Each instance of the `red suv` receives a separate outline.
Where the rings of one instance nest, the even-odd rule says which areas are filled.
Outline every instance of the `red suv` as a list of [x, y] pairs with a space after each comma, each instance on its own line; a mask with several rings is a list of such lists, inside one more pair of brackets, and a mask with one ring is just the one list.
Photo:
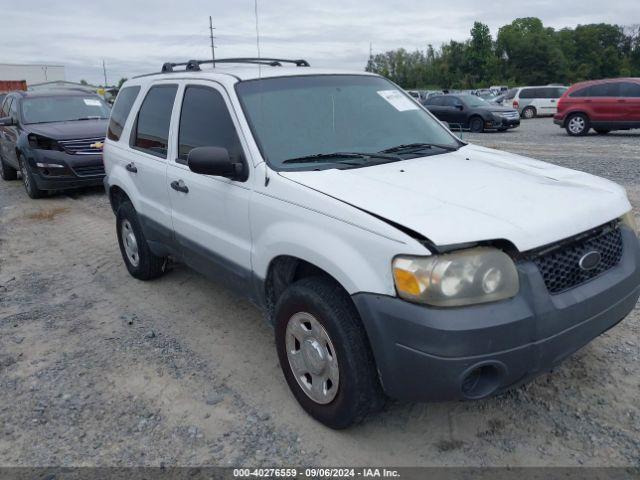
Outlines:
[[640, 78], [619, 78], [584, 82], [578, 83], [569, 88], [558, 102], [558, 110], [554, 117], [554, 123], [566, 129], [568, 134], [574, 136], [586, 135], [592, 127], [599, 134], [606, 134], [613, 130], [626, 130], [640, 127]]

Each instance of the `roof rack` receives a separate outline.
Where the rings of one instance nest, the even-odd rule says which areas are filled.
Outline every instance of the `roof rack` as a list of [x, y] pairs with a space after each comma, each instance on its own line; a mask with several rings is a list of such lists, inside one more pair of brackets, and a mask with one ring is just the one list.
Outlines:
[[214, 68], [216, 63], [235, 63], [256, 64], [277, 67], [282, 66], [282, 63], [292, 63], [299, 67], [309, 67], [310, 65], [305, 59], [290, 59], [268, 58], [244, 57], [242, 58], [226, 58], [214, 60], [189, 60], [188, 62], [178, 63], [174, 63], [168, 62], [163, 64], [161, 72], [166, 73], [173, 72], [175, 67], [184, 66], [186, 71], [201, 71], [200, 65], [207, 63], [213, 64]]

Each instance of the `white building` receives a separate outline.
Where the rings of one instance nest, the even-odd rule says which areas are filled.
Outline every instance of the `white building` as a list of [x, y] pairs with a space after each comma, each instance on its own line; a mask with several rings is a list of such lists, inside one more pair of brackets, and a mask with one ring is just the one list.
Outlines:
[[15, 81], [26, 80], [27, 85], [55, 81], [65, 81], [65, 69], [63, 65], [29, 64], [18, 64], [0, 63], [0, 80], [10, 80]]

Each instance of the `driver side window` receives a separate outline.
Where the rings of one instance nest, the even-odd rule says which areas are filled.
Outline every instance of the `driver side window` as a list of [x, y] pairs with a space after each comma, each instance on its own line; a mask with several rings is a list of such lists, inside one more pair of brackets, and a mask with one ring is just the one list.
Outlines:
[[178, 162], [186, 164], [188, 154], [194, 147], [209, 146], [221, 147], [228, 150], [231, 160], [235, 162], [242, 162], [242, 148], [227, 106], [221, 94], [216, 90], [209, 87], [193, 85], [186, 87], [182, 103], [180, 118], [178, 140]]

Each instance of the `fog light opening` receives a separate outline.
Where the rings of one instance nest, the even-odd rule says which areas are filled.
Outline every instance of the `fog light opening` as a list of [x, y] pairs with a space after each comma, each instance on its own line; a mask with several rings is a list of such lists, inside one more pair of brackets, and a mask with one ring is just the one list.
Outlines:
[[502, 376], [502, 370], [493, 364], [486, 364], [474, 367], [464, 376], [461, 387], [463, 396], [469, 399], [479, 399], [490, 395], [496, 391], [500, 385], [500, 381]]

